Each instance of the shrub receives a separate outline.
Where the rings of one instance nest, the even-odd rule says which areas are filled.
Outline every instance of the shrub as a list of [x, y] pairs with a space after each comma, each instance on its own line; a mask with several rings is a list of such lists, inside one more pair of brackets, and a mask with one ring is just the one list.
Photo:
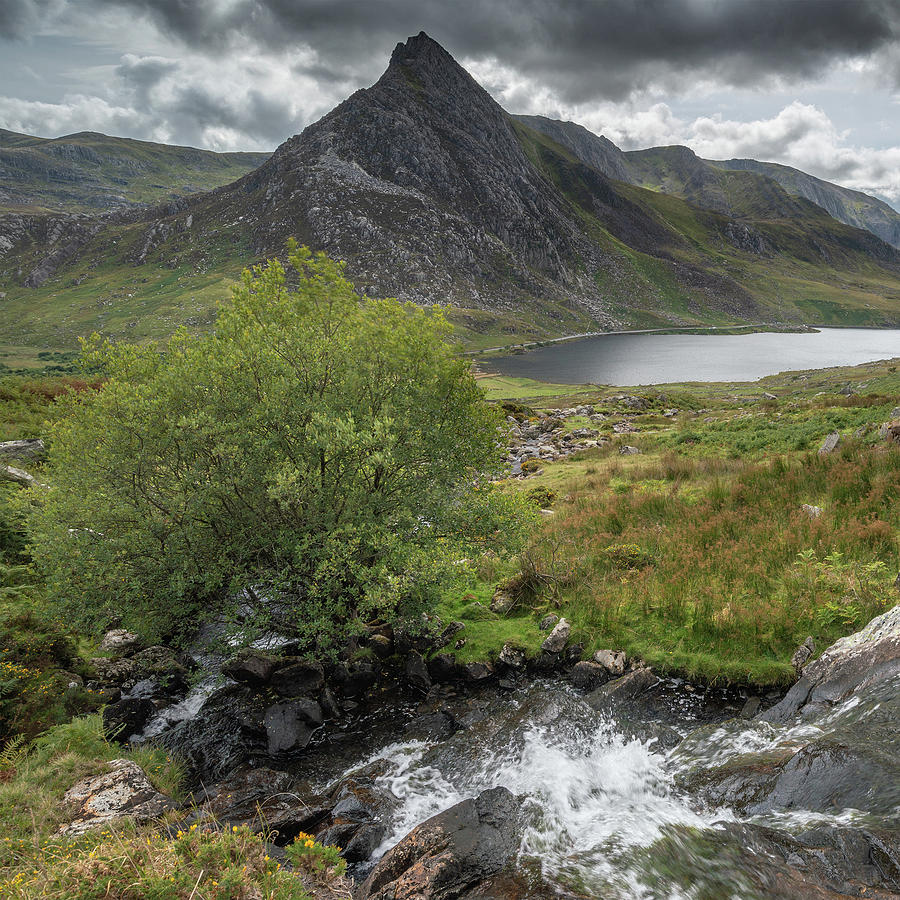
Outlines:
[[555, 502], [558, 496], [556, 492], [543, 485], [538, 485], [528, 490], [525, 495], [526, 499], [541, 509], [550, 508]]
[[486, 404], [469, 368], [444, 340], [450, 329], [440, 314], [393, 300], [360, 300], [337, 262], [290, 245], [291, 282], [277, 259], [244, 272], [229, 301], [221, 305], [214, 331], [197, 337], [180, 330], [165, 347], [112, 345], [95, 337], [85, 348], [85, 365], [104, 381], [97, 391], [62, 397], [45, 478], [51, 486], [34, 519], [35, 556], [43, 562], [53, 596], [84, 624], [98, 626], [112, 614], [154, 640], [193, 627], [204, 614], [248, 614], [239, 629], [245, 639], [277, 617], [279, 625], [325, 653], [361, 622], [413, 614], [433, 601], [450, 553], [435, 537], [485, 538], [476, 522], [461, 520], [477, 474], [499, 465], [499, 412]]

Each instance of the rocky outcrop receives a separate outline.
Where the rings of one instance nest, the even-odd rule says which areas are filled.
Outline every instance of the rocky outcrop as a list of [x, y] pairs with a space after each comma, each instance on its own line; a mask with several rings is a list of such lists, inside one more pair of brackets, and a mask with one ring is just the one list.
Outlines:
[[0, 442], [0, 459], [43, 460], [46, 456], [46, 449], [43, 440], [39, 439], [28, 439]]
[[518, 801], [506, 788], [493, 788], [472, 799], [465, 800], [416, 827], [381, 859], [358, 892], [358, 900], [448, 900], [459, 897], [505, 867], [518, 850], [521, 815]]
[[837, 641], [816, 660], [804, 666], [802, 675], [781, 702], [760, 715], [761, 720], [777, 723], [786, 723], [798, 716], [805, 721], [815, 721], [837, 705], [855, 696], [864, 696], [871, 693], [876, 687], [900, 676], [900, 605], [872, 620], [863, 630]]
[[155, 789], [142, 769], [134, 762], [124, 759], [110, 761], [106, 773], [83, 779], [68, 790], [62, 801], [71, 808], [71, 820], [59, 830], [61, 834], [78, 835], [95, 828], [108, 825], [117, 820], [127, 818], [139, 824], [153, 820], [175, 806], [172, 800]]

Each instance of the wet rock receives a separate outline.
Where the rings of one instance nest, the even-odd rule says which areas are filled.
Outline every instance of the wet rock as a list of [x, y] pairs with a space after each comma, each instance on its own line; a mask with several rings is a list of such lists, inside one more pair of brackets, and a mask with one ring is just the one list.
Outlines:
[[552, 614], [548, 614], [539, 622], [539, 630], [543, 631], [547, 631], [553, 628], [559, 622], [559, 616]]
[[815, 642], [811, 636], [807, 636], [803, 643], [798, 648], [793, 655], [791, 659], [791, 664], [795, 671], [799, 674], [815, 650]]
[[483, 792], [478, 798], [465, 800], [418, 826], [380, 860], [359, 891], [359, 900], [451, 900], [503, 869], [518, 850], [521, 815], [518, 801], [507, 789], [500, 787]]
[[230, 825], [246, 824], [255, 830], [265, 828], [273, 842], [280, 845], [288, 843], [299, 833], [313, 833], [331, 814], [330, 804], [326, 798], [312, 794], [287, 773], [266, 768], [242, 766], [219, 783], [203, 791], [197, 811], [187, 819], [188, 823], [210, 819]]
[[237, 657], [227, 662], [222, 668], [223, 674], [239, 682], [255, 686], [261, 686], [267, 683], [275, 671], [279, 661], [267, 655], [256, 653], [248, 653]]
[[322, 709], [316, 701], [304, 698], [296, 700], [272, 705], [264, 712], [263, 723], [266, 730], [268, 752], [272, 755], [297, 751], [306, 747], [315, 729], [323, 724]]
[[639, 668], [603, 685], [587, 695], [586, 702], [593, 708], [599, 711], [616, 707], [628, 703], [653, 686], [660, 680], [649, 668]]
[[99, 646], [100, 652], [111, 653], [120, 656], [127, 656], [133, 654], [141, 648], [142, 644], [141, 638], [136, 634], [123, 629], [114, 629], [106, 632]]
[[325, 677], [323, 667], [317, 662], [297, 661], [276, 670], [270, 680], [271, 686], [280, 696], [287, 697], [308, 696], [317, 694], [323, 687], [325, 683]]
[[412, 687], [425, 693], [431, 688], [432, 682], [427, 665], [421, 654], [412, 649], [407, 656], [405, 671], [407, 680]]
[[754, 696], [747, 699], [740, 712], [741, 718], [750, 719], [757, 715], [760, 709], [762, 700], [758, 697]]
[[172, 799], [155, 790], [142, 769], [134, 762], [123, 758], [109, 762], [105, 773], [81, 780], [67, 791], [62, 801], [72, 809], [72, 820], [60, 829], [60, 834], [77, 835], [126, 817], [137, 823], [145, 823], [176, 807]]
[[894, 608], [874, 619], [858, 632], [838, 640], [815, 661], [806, 665], [801, 677], [781, 701], [760, 716], [763, 720], [775, 723], [786, 723], [799, 714], [805, 720], [812, 720], [852, 695], [869, 691], [876, 685], [900, 675], [900, 605]]
[[102, 717], [104, 732], [110, 740], [127, 741], [131, 735], [140, 733], [157, 708], [151, 699], [141, 698], [126, 698], [107, 705], [103, 710]]
[[465, 677], [471, 681], [481, 681], [491, 677], [494, 673], [492, 667], [488, 664], [476, 661], [464, 665], [464, 669]]
[[604, 667], [611, 676], [617, 677], [624, 674], [627, 662], [627, 658], [624, 652], [618, 651], [607, 650], [602, 650], [596, 651], [593, 657], [594, 661]]
[[835, 451], [841, 445], [841, 436], [839, 432], [835, 431], [827, 435], [818, 450], [818, 455], [826, 455]]
[[215, 692], [206, 700], [195, 715], [161, 734], [156, 740], [187, 763], [190, 777], [207, 784], [217, 782], [249, 758], [266, 753], [267, 735], [263, 722], [264, 704], [260, 696], [240, 685], [229, 685]]
[[408, 738], [423, 740], [444, 740], [452, 736], [460, 728], [452, 715], [444, 711], [439, 711], [434, 713], [421, 715], [411, 720], [406, 726], [405, 733]]
[[377, 780], [384, 772], [384, 761], [379, 761], [340, 781], [328, 793], [331, 808], [329, 818], [314, 832], [318, 841], [324, 844], [335, 844], [342, 847], [342, 854], [349, 863], [366, 861], [380, 844], [387, 832], [387, 823], [397, 804], [396, 798], [387, 790], [379, 786]]
[[526, 661], [526, 653], [524, 649], [511, 642], [506, 642], [503, 647], [498, 657], [499, 662], [514, 669], [519, 669], [524, 668]]
[[428, 663], [428, 672], [433, 682], [438, 683], [442, 683], [457, 680], [464, 675], [462, 668], [456, 661], [454, 657], [448, 654], [439, 654], [431, 658]]
[[550, 634], [543, 642], [541, 647], [544, 652], [551, 653], [561, 653], [569, 639], [571, 629], [570, 625], [565, 618], [561, 618], [554, 627]]
[[588, 691], [592, 691], [604, 683], [609, 679], [609, 674], [605, 667], [595, 662], [589, 661], [579, 661], [574, 667], [572, 671], [572, 680], [575, 687], [582, 690]]
[[360, 697], [366, 694], [377, 681], [380, 670], [380, 666], [376, 660], [358, 660], [336, 665], [330, 677], [330, 685], [346, 697]]

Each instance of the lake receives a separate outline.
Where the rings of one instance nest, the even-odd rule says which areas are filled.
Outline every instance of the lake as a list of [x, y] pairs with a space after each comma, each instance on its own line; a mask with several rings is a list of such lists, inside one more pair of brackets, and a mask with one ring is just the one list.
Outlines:
[[900, 329], [852, 329], [828, 328], [809, 333], [757, 333], [734, 335], [702, 334], [608, 334], [553, 344], [524, 353], [485, 360], [481, 367], [506, 375], [532, 378], [540, 381], [571, 384], [637, 385], [682, 382], [751, 381], [784, 371], [855, 365], [900, 356]]

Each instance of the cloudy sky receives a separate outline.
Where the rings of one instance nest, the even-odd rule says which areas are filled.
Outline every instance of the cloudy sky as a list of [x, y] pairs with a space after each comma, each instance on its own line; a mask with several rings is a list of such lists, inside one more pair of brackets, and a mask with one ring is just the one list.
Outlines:
[[574, 120], [629, 149], [681, 142], [707, 158], [749, 157], [780, 162], [879, 196], [900, 208], [900, 0], [378, 0], [0, 0], [0, 127], [49, 137], [84, 130], [216, 149], [270, 149], [329, 110], [353, 90], [377, 81], [395, 43], [423, 29], [443, 44], [508, 110]]

